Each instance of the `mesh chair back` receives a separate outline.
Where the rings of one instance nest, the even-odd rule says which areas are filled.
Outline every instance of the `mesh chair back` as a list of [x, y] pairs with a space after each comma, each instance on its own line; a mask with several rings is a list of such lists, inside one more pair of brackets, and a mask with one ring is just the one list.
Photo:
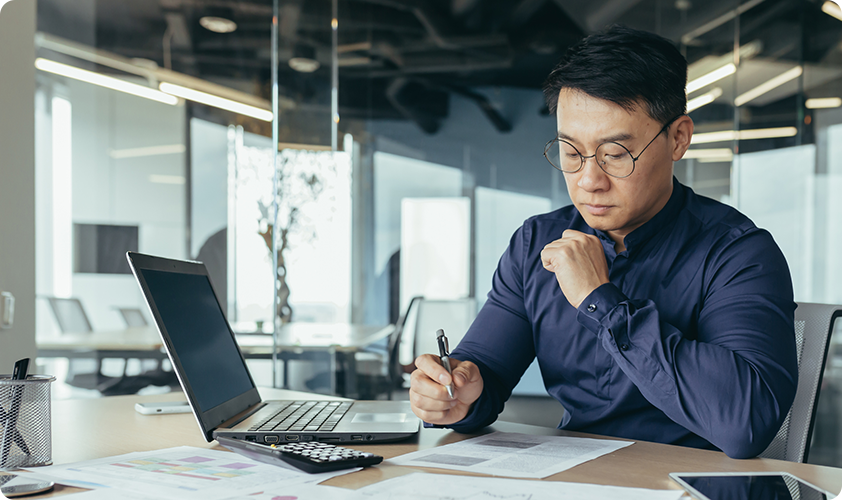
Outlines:
[[780, 430], [768, 448], [758, 456], [765, 458], [771, 458], [803, 463], [807, 460], [811, 438], [815, 420], [816, 408], [832, 329], [835, 319], [842, 316], [842, 306], [821, 304], [799, 303], [795, 313], [795, 328], [799, 379], [795, 398], [792, 406]]
[[79, 299], [75, 298], [65, 298], [49, 297], [48, 300], [54, 315], [62, 332], [89, 332], [93, 330]]
[[411, 300], [405, 312], [399, 318], [396, 324], [395, 329], [389, 338], [388, 347], [388, 374], [390, 382], [390, 387], [396, 386], [398, 380], [402, 378], [403, 371], [403, 365], [400, 358], [400, 348], [404, 332], [408, 324], [412, 325], [417, 317], [419, 305], [424, 299], [423, 296], [415, 296]]
[[118, 308], [118, 309], [125, 322], [128, 327], [144, 327], [148, 325], [148, 324], [143, 314], [140, 309], [136, 308], [122, 308]]
[[420, 304], [414, 330], [414, 337], [411, 341], [413, 346], [413, 358], [424, 353], [438, 354], [438, 345], [436, 335], [437, 329], [443, 329], [448, 339], [449, 346], [451, 350], [455, 349], [466, 333], [476, 316], [476, 300], [472, 298], [451, 300], [436, 300], [424, 299]]

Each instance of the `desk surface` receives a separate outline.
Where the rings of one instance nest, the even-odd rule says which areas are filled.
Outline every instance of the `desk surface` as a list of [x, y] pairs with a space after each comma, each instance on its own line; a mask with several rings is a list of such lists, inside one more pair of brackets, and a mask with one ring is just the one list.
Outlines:
[[[395, 327], [347, 324], [290, 323], [283, 326], [278, 336], [278, 350], [298, 349], [307, 350], [355, 350], [388, 337]], [[37, 338], [38, 347], [42, 354], [76, 350], [121, 351], [152, 351], [161, 349], [163, 345], [155, 326], [109, 331], [99, 331], [62, 334]], [[272, 335], [237, 334], [236, 338], [245, 355], [271, 354], [272, 344]]]
[[110, 331], [101, 331], [69, 333], [47, 336], [40, 336], [36, 338], [39, 351], [52, 351], [77, 350], [130, 351], [159, 350], [163, 345], [157, 331], [150, 327], [136, 327]]
[[[53, 460], [57, 465], [138, 451], [147, 451], [181, 445], [221, 449], [214, 443], [205, 442], [192, 414], [143, 416], [134, 411], [134, 403], [183, 399], [181, 392], [154, 396], [124, 396], [95, 399], [57, 401], [53, 403]], [[842, 469], [766, 459], [735, 460], [717, 452], [644, 442], [638, 443], [547, 478], [551, 480], [660, 489], [679, 489], [668, 477], [668, 472], [685, 471], [786, 471], [833, 492], [842, 489]], [[422, 449], [458, 441], [471, 436], [442, 429], [423, 429], [418, 437], [406, 442], [392, 444], [347, 446], [383, 455], [387, 458]], [[386, 464], [330, 479], [322, 484], [354, 489], [386, 479], [413, 472], [457, 473], [453, 471], [398, 466]], [[488, 429], [531, 434], [600, 437], [548, 428], [502, 422], [498, 422]], [[274, 389], [261, 389], [262, 397], [277, 399], [338, 399], [326, 396]], [[74, 488], [57, 486], [56, 493], [81, 491]]]

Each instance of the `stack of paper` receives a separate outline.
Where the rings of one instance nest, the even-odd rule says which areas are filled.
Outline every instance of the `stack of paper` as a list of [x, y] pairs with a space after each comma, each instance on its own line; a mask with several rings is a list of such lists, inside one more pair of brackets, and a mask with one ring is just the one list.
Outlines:
[[391, 459], [389, 462], [400, 465], [441, 468], [500, 476], [527, 478], [543, 478], [633, 444], [628, 441], [551, 436], [543, 436], [497, 432], [443, 446], [411, 453]]
[[[146, 498], [169, 499], [225, 500], [266, 491], [281, 491], [294, 486], [317, 483], [332, 477], [360, 469], [350, 469], [320, 474], [311, 474], [251, 461], [235, 453], [191, 447], [177, 447], [149, 452], [138, 452], [79, 463], [26, 469], [33, 475], [59, 483], [82, 488], [109, 490], [114, 498], [114, 491], [119, 489], [121, 498]], [[88, 498], [97, 498], [96, 494], [90, 494]]]

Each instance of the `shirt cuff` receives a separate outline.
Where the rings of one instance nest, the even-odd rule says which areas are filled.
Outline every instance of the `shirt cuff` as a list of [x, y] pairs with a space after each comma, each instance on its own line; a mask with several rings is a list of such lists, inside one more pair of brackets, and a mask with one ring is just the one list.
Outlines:
[[596, 334], [599, 333], [600, 324], [604, 317], [613, 309], [622, 302], [629, 300], [613, 283], [605, 283], [596, 289], [588, 295], [578, 308], [577, 319], [580, 324]]

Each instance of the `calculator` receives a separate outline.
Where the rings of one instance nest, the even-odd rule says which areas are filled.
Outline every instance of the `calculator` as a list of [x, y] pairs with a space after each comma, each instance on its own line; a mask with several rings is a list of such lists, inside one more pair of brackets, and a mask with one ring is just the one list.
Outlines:
[[287, 468], [291, 466], [309, 473], [318, 473], [351, 468], [372, 466], [381, 463], [384, 457], [375, 454], [342, 447], [323, 442], [292, 442], [275, 445], [267, 445], [249, 442], [224, 437], [220, 437], [216, 440], [224, 447], [257, 461]]

